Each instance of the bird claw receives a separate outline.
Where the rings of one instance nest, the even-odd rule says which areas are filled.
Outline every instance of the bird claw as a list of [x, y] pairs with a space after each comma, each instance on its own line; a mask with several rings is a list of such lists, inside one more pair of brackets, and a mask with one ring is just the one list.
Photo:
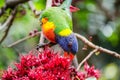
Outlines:
[[38, 49], [43, 48], [48, 44], [43, 43], [42, 44], [38, 44], [36, 48], [36, 50], [40, 50]]
[[51, 47], [52, 46], [56, 44], [56, 43], [49, 42], [47, 43], [38, 44], [36, 48], [38, 50], [41, 48], [45, 48], [45, 46]]

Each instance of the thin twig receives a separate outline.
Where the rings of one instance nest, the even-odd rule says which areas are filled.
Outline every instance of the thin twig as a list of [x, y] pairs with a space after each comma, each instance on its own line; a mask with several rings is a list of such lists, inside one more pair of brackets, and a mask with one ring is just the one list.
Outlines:
[[11, 47], [24, 41], [28, 39], [32, 38], [41, 34], [41, 32], [36, 32], [38, 33], [34, 34], [34, 36], [27, 36], [11, 44], [6, 47]]
[[77, 72], [85, 62], [96, 52], [97, 52], [99, 48], [97, 48], [95, 49], [88, 54], [80, 63], [77, 68]]
[[[82, 40], [85, 44], [92, 48], [97, 49], [99, 48], [99, 52], [100, 51], [107, 53], [116, 57], [120, 59], [120, 54], [119, 54], [116, 52], [103, 48], [96, 45], [89, 41], [83, 36], [77, 33], [73, 33], [78, 37], [78, 39]], [[20, 40], [16, 41], [18, 42], [12, 43], [16, 45], [17, 44], [27, 39], [28, 39], [30, 38], [25, 38], [19, 41]], [[38, 33], [38, 34], [39, 35], [41, 32]], [[33, 37], [28, 36], [31, 38]], [[42, 42], [42, 41], [41, 40], [41, 42]], [[12, 44], [11, 43], [11, 45], [12, 45]]]
[[7, 36], [10, 28], [12, 24], [17, 12], [16, 7], [17, 9], [17, 5], [12, 12], [11, 13], [11, 14], [6, 21], [0, 28], [1, 31], [2, 29], [6, 28], [5, 33], [1, 40], [0, 41], [1, 44]]
[[12, 20], [13, 16], [14, 15], [10, 15], [7, 19], [5, 23], [4, 24], [0, 26], [0, 31], [6, 28], [11, 20]]
[[[11, 44], [6, 47], [11, 47], [15, 45], [24, 41], [31, 38], [41, 34], [40, 39], [40, 43], [43, 43], [44, 41], [43, 33], [39, 32], [38, 33], [37, 32], [35, 36], [27, 36]], [[47, 1], [47, 5], [48, 3], [50, 0], [47, 0], [48, 2]], [[34, 8], [32, 7], [33, 12], [34, 10]], [[31, 3], [32, 2], [28, 3], [31, 4]], [[49, 5], [50, 7], [50, 4]], [[49, 6], [47, 6], [47, 7], [48, 7]]]
[[4, 41], [8, 34], [11, 27], [10, 25], [5, 31], [4, 36], [3, 34], [1, 41], [0, 39], [0, 44]]
[[101, 51], [107, 53], [116, 57], [120, 59], [120, 54], [116, 52], [103, 48], [94, 44], [87, 39], [83, 36], [77, 33], [74, 33], [75, 35], [87, 45], [90, 47], [95, 49], [99, 47], [99, 51]]
[[2, 16], [5, 12], [6, 9], [11, 8], [13, 9], [15, 7], [19, 4], [24, 3], [30, 0], [5, 0], [5, 5], [1, 8], [0, 9], [0, 16]]
[[41, 12], [42, 11], [38, 11], [36, 10], [34, 5], [32, 1], [29, 1], [28, 3], [30, 8], [34, 14], [35, 16], [39, 16]]
[[47, 0], [46, 3], [46, 9], [52, 6], [52, 0]]
[[44, 44], [44, 36], [42, 32], [41, 31], [39, 42], [39, 44]]

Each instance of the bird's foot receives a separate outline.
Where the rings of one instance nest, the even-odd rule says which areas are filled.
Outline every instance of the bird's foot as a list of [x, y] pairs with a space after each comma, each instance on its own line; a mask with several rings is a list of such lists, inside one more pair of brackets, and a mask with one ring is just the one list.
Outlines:
[[38, 44], [36, 48], [38, 50], [41, 48], [43, 48], [43, 50], [46, 46], [50, 47], [56, 44], [56, 43], [49, 42], [47, 43]]
[[43, 44], [38, 44], [36, 48], [38, 50], [41, 48], [43, 48], [48, 44], [46, 43], [41, 43]]

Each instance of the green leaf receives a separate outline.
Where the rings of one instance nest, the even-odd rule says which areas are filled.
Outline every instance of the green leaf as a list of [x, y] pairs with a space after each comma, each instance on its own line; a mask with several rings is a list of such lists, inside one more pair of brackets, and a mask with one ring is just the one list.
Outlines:
[[36, 10], [40, 10], [45, 8], [46, 2], [46, 0], [33, 0], [33, 2], [35, 6]]
[[0, 0], [0, 8], [4, 6], [5, 2], [5, 0]]
[[111, 43], [113, 46], [117, 46], [119, 42], [119, 36], [117, 35], [120, 35], [116, 33], [118, 32], [114, 32], [108, 39]]
[[4, 69], [7, 65], [11, 64], [14, 60], [16, 60], [17, 55], [16, 55], [15, 51], [11, 48], [3, 48], [1, 45], [0, 48], [0, 69]]

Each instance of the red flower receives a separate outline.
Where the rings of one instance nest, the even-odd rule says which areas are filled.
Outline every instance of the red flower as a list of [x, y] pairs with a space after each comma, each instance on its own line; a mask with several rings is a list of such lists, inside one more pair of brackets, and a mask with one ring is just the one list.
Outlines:
[[82, 72], [82, 71], [77, 73], [76, 77], [77, 76], [80, 80], [85, 80], [87, 78], [91, 77], [95, 77], [97, 80], [100, 76], [100, 71], [94, 68], [94, 66], [90, 67], [87, 62], [84, 64], [84, 70], [86, 70]]
[[36, 52], [38, 54], [33, 54], [33, 52], [31, 51], [26, 55], [25, 56], [21, 56], [20, 61], [20, 62], [15, 64], [16, 68], [15, 69], [9, 68], [8, 68], [7, 72], [6, 70], [2, 76], [2, 79], [5, 80], [60, 80], [58, 79], [63, 80], [70, 80], [71, 77], [70, 76], [71, 70], [69, 69], [70, 67], [70, 59], [66, 58], [63, 57], [57, 54], [56, 54], [48, 48], [45, 48], [45, 49], [42, 53]]
[[87, 63], [87, 61], [84, 66], [84, 68], [87, 73], [87, 77], [96, 77], [98, 79], [100, 76], [100, 71], [94, 68], [94, 66], [90, 67]]
[[3, 77], [2, 75], [3, 80], [12, 80], [14, 75], [14, 73], [12, 69], [12, 68], [9, 67], [7, 70], [6, 72], [5, 70]]
[[73, 67], [71, 67], [71, 62], [69, 58], [66, 58], [57, 54], [58, 53], [55, 53], [51, 50], [49, 48], [45, 48], [45, 50], [41, 53], [38, 51], [35, 52], [31, 51], [26, 55], [25, 56], [21, 56], [20, 61], [20, 62], [15, 64], [16, 68], [13, 68], [13, 69], [9, 67], [6, 71], [5, 70], [2, 76], [2, 80], [71, 80], [74, 76], [74, 80], [79, 80], [77, 79], [84, 80], [86, 79], [84, 78], [93, 77], [99, 78], [99, 71], [94, 69], [94, 66], [90, 67], [88, 67], [90, 66], [86, 63], [84, 67], [85, 71], [83, 72], [77, 72], [75, 68]]

